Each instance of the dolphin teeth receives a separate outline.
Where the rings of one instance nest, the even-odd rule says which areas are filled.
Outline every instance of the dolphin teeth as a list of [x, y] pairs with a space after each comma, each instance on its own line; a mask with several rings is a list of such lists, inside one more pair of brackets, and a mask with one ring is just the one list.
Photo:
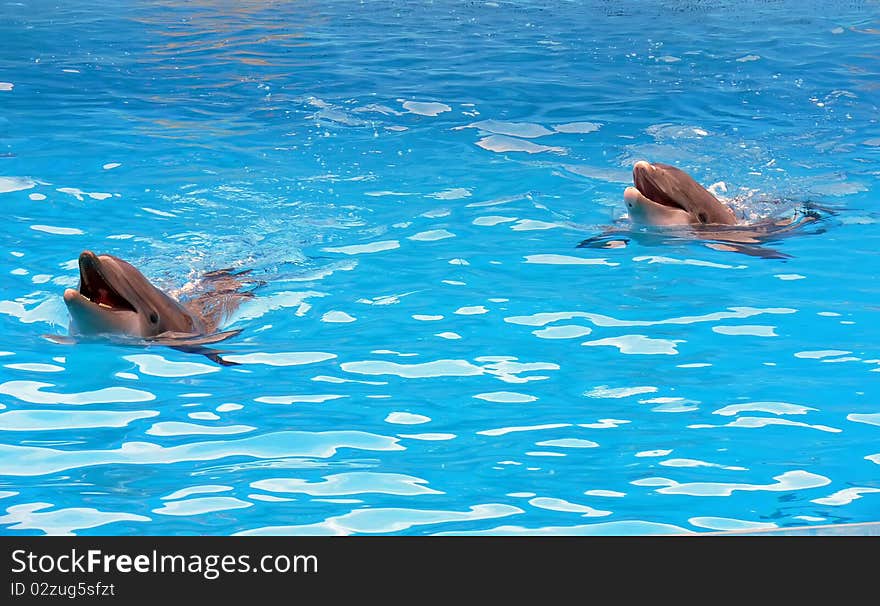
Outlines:
[[98, 303], [98, 306], [104, 308], [110, 309], [112, 310], [113, 308], [111, 306], [104, 303]]

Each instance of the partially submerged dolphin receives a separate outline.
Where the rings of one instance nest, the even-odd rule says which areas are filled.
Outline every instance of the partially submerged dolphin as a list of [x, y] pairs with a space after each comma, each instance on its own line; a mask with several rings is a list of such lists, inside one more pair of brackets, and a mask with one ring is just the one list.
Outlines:
[[249, 293], [238, 291], [242, 283], [231, 271], [224, 270], [207, 274], [202, 278], [208, 287], [202, 295], [182, 303], [157, 288], [131, 264], [117, 257], [105, 254], [98, 255], [86, 249], [79, 256], [80, 281], [78, 289], [67, 288], [64, 293], [64, 299], [71, 317], [70, 334], [80, 336], [103, 336], [126, 342], [144, 342], [165, 345], [184, 351], [203, 354], [218, 363], [226, 365], [235, 364], [221, 358], [218, 351], [204, 347], [237, 335], [241, 330], [217, 332], [219, 326]]
[[620, 237], [621, 234], [645, 238], [697, 238], [706, 242], [706, 246], [718, 250], [726, 250], [768, 258], [789, 258], [787, 254], [758, 245], [780, 237], [820, 218], [818, 213], [808, 208], [792, 217], [765, 220], [754, 224], [739, 224], [733, 210], [682, 170], [671, 165], [640, 160], [633, 165], [633, 186], [624, 190], [624, 199], [632, 222], [637, 225], [658, 226], [664, 230], [628, 230], [616, 228], [582, 242], [578, 247], [617, 248], [626, 246], [628, 238]]
[[697, 183], [690, 175], [671, 165], [640, 160], [635, 163], [633, 169], [633, 177], [634, 187], [627, 187], [623, 195], [633, 222], [661, 225], [713, 224], [728, 225], [736, 224], [736, 216], [730, 208], [722, 203], [710, 192]]

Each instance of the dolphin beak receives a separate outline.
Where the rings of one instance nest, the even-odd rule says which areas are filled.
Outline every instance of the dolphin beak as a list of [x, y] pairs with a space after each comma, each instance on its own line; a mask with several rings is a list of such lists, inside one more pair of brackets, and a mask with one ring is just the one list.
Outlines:
[[101, 334], [106, 333], [137, 334], [137, 314], [131, 303], [121, 296], [102, 273], [100, 258], [89, 251], [85, 251], [79, 257], [80, 273], [80, 284], [79, 289], [68, 288], [64, 290], [63, 298], [71, 317], [71, 333], [84, 334]]
[[[675, 209], [684, 210], [684, 207], [674, 198], [669, 195], [664, 189], [662, 182], [658, 182], [658, 176], [655, 172], [661, 169], [644, 160], [636, 161], [633, 167], [633, 180], [634, 188], [640, 194], [639, 199], [648, 201], [654, 204], [665, 206]], [[630, 196], [635, 200], [636, 196]]]
[[680, 225], [690, 223], [690, 216], [678, 203], [663, 192], [655, 183], [655, 172], [657, 168], [648, 161], [640, 160], [633, 165], [633, 186], [627, 187], [624, 192], [624, 199], [631, 219], [637, 223], [646, 223], [652, 225]]
[[66, 304], [69, 304], [80, 297], [84, 298], [77, 289], [68, 288], [64, 290], [63, 298]]
[[640, 160], [634, 163], [633, 170], [634, 176], [638, 173], [646, 173], [650, 171], [654, 168], [648, 161]]
[[87, 249], [81, 253], [79, 257], [80, 280], [79, 291], [72, 294], [68, 292], [73, 289], [67, 289], [64, 294], [65, 302], [72, 302], [75, 294], [92, 303], [108, 310], [121, 310], [135, 312], [133, 305], [119, 292], [105, 272], [101, 258]]
[[651, 176], [654, 170], [654, 166], [649, 162], [643, 160], [639, 160], [633, 164], [633, 183], [638, 190], [642, 192], [643, 185]]

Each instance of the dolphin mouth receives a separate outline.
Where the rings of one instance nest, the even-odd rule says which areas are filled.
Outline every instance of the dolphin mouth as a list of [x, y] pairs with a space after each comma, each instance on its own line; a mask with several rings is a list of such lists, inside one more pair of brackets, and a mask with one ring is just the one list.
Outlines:
[[634, 164], [633, 171], [633, 182], [635, 187], [644, 198], [659, 205], [682, 210], [687, 211], [685, 207], [670, 196], [657, 185], [652, 178], [652, 174], [655, 169], [653, 165], [646, 161], [640, 160]]
[[136, 312], [135, 306], [123, 296], [117, 290], [107, 278], [102, 270], [101, 261], [92, 251], [85, 251], [79, 256], [80, 284], [78, 294], [99, 307], [113, 311], [125, 311]]

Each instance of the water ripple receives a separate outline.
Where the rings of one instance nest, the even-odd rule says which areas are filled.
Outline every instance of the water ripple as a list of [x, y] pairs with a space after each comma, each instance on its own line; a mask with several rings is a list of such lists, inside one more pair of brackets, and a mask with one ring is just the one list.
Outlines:
[[481, 504], [472, 506], [466, 511], [423, 510], [395, 508], [381, 508], [356, 510], [341, 516], [331, 517], [324, 521], [311, 525], [289, 526], [273, 526], [235, 533], [243, 536], [266, 535], [318, 535], [322, 534], [343, 535], [356, 533], [385, 534], [402, 531], [417, 526], [442, 524], [455, 522], [494, 519], [523, 513], [523, 509], [503, 504]]
[[107, 427], [123, 427], [137, 420], [158, 416], [160, 412], [151, 410], [137, 411], [80, 411], [74, 412], [63, 410], [11, 410], [0, 414], [0, 431], [44, 431]]
[[273, 478], [251, 482], [250, 487], [270, 492], [293, 493], [302, 493], [314, 496], [345, 495], [368, 493], [380, 493], [407, 496], [427, 494], [443, 494], [442, 492], [422, 485], [428, 482], [423, 479], [400, 474], [367, 472], [351, 472], [326, 476], [319, 482], [290, 478]]
[[232, 497], [198, 497], [200, 498], [186, 499], [175, 501], [171, 501], [158, 508], [153, 509], [152, 512], [160, 515], [181, 516], [188, 516], [201, 515], [207, 513], [247, 508], [253, 506], [253, 503]]
[[83, 405], [125, 402], [140, 402], [156, 400], [156, 396], [150, 392], [124, 387], [110, 387], [92, 391], [76, 393], [64, 393], [45, 391], [46, 388], [54, 387], [54, 384], [40, 382], [14, 380], [0, 384], [0, 393], [12, 396], [22, 401], [37, 404], [52, 404]]
[[344, 431], [314, 433], [290, 431], [272, 433], [245, 439], [210, 442], [197, 442], [169, 447], [163, 447], [153, 443], [141, 442], [125, 442], [120, 448], [112, 450], [61, 450], [48, 448], [0, 444], [0, 475], [19, 476], [44, 475], [87, 466], [117, 464], [148, 465], [213, 460], [234, 456], [258, 458], [303, 457], [315, 457], [326, 458], [334, 456], [339, 448], [350, 448], [373, 451], [403, 450], [397, 439], [364, 432]]
[[627, 520], [569, 526], [550, 526], [535, 528], [519, 526], [502, 526], [474, 531], [442, 532], [437, 535], [498, 536], [593, 536], [648, 535], [670, 535], [687, 534], [693, 532], [676, 525], [636, 520]]
[[[577, 2], [553, 5], [486, 3], [369, 3], [116, 3], [97, 13], [73, 2], [38, 6], [24, 0], [4, 5], [0, 132], [0, 195], [7, 210], [0, 253], [2, 346], [0, 370], [0, 524], [6, 533], [211, 534], [682, 534], [876, 519], [878, 398], [877, 303], [877, 90], [880, 41], [864, 8], [851, 4], [723, 3], [703, 11], [698, 4]], [[215, 347], [231, 366], [167, 347], [136, 348], [101, 341], [61, 345], [69, 319], [61, 294], [79, 283], [77, 253], [84, 248], [124, 257], [161, 288], [193, 305], [224, 268], [245, 282], [246, 295], [223, 326], [241, 333]], [[751, 223], [807, 216], [816, 220], [730, 252], [685, 233], [633, 227], [621, 198], [637, 158], [677, 164]], [[584, 239], [620, 232], [617, 248], [579, 248]]]
[[700, 482], [680, 483], [674, 480], [658, 477], [645, 478], [641, 480], [636, 480], [631, 483], [638, 486], [661, 486], [655, 491], [662, 494], [669, 494], [699, 496], [729, 496], [736, 491], [775, 491], [784, 492], [817, 488], [830, 484], [831, 480], [823, 476], [802, 470], [788, 471], [773, 478], [775, 482], [771, 484], [725, 483], [717, 482]]
[[74, 531], [94, 528], [123, 521], [144, 522], [150, 522], [149, 517], [122, 512], [113, 512], [103, 511], [93, 508], [63, 508], [44, 511], [54, 506], [50, 503], [38, 502], [28, 503], [7, 507], [5, 515], [0, 516], [0, 524], [9, 524], [8, 528], [12, 530], [40, 530], [49, 535], [74, 535]]

